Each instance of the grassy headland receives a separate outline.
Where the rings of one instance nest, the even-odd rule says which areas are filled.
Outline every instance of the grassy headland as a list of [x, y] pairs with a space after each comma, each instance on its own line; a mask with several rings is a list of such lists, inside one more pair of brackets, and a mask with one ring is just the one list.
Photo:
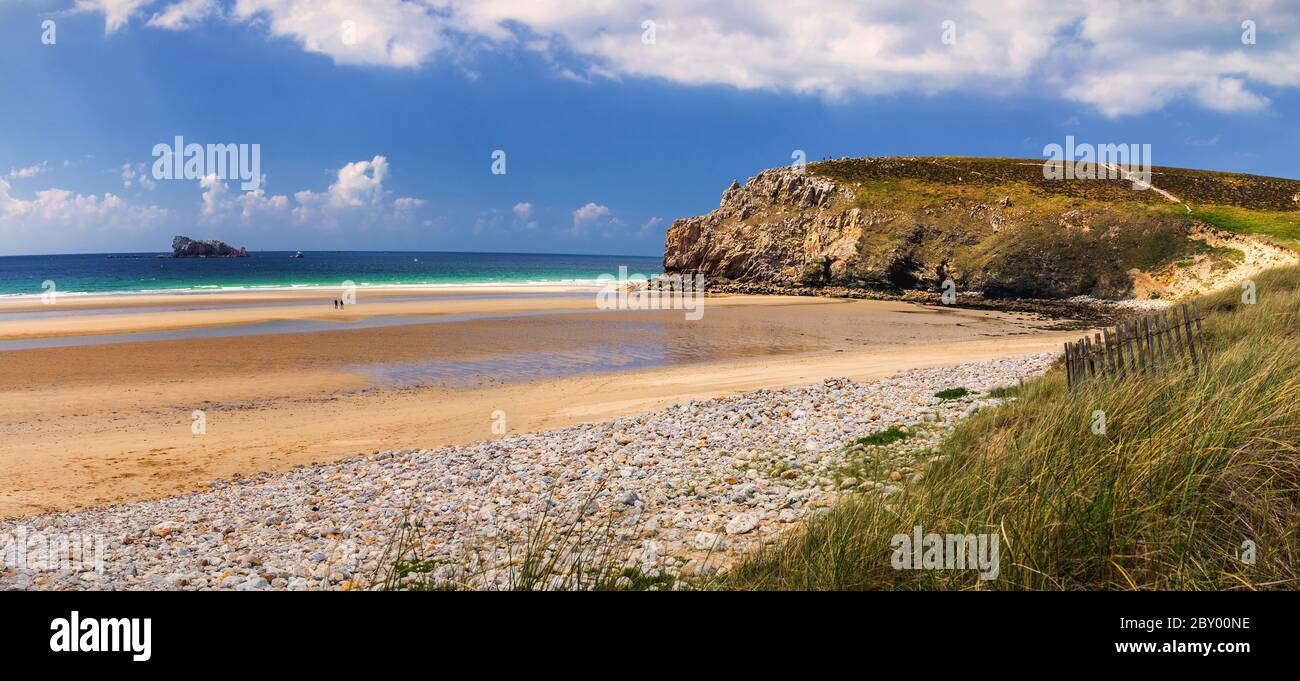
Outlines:
[[1137, 191], [1131, 181], [1118, 179], [1046, 179], [1042, 159], [932, 157], [844, 158], [809, 164], [806, 173], [774, 168], [727, 189], [718, 210], [673, 222], [665, 244], [665, 267], [670, 271], [697, 272], [709, 277], [711, 287], [738, 292], [775, 291], [831, 295], [861, 291], [898, 295], [941, 291], [949, 280], [958, 292], [980, 294], [986, 300], [1097, 298], [1180, 298], [1228, 286], [1261, 270], [1295, 264], [1300, 235], [1300, 180], [1166, 167], [1151, 168], [1151, 186]]

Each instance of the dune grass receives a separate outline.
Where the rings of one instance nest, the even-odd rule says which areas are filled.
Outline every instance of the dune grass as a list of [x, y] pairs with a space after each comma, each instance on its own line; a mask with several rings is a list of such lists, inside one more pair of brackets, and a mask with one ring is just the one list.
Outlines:
[[[1256, 276], [1258, 303], [1246, 306], [1235, 288], [1200, 299], [1211, 358], [1208, 368], [1181, 364], [1135, 380], [1098, 379], [1070, 392], [1059, 370], [1014, 389], [1015, 400], [977, 414], [960, 425], [941, 446], [942, 459], [928, 470], [924, 480], [888, 502], [866, 497], [846, 500], [787, 540], [751, 555], [714, 586], [730, 589], [1217, 589], [1300, 588], [1300, 268], [1285, 268]], [[896, 570], [891, 567], [891, 539], [919, 525], [927, 532], [962, 534], [996, 533], [1001, 542], [999, 575], [983, 582], [974, 570]], [[1105, 413], [1104, 433], [1096, 433], [1097, 411]]]

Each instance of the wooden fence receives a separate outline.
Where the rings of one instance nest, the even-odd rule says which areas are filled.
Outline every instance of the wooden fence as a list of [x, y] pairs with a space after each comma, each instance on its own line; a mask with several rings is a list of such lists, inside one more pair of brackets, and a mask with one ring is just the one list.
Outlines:
[[1107, 374], [1125, 377], [1158, 370], [1161, 367], [1188, 357], [1195, 366], [1209, 362], [1209, 355], [1203, 338], [1202, 317], [1198, 305], [1194, 302], [1190, 305], [1184, 304], [1144, 316], [1065, 345], [1067, 383], [1071, 388], [1094, 376]]

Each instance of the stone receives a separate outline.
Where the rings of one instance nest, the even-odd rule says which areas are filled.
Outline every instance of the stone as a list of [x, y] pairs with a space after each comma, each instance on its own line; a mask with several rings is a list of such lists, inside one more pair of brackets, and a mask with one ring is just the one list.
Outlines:
[[156, 536], [161, 537], [167, 537], [183, 530], [185, 526], [179, 522], [171, 521], [166, 521], [155, 525], [150, 528], [151, 532]]
[[753, 513], [743, 513], [735, 516], [725, 524], [725, 529], [728, 535], [739, 535], [748, 533], [754, 530], [758, 524], [758, 518]]
[[701, 531], [697, 534], [693, 543], [695, 547], [700, 550], [715, 550], [721, 547], [721, 536], [717, 533]]

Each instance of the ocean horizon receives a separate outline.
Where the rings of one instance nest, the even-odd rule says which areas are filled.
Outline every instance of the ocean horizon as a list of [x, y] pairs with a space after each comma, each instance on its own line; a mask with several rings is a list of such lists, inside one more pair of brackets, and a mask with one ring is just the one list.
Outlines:
[[151, 252], [0, 256], [0, 296], [39, 296], [52, 289], [60, 295], [322, 288], [336, 288], [350, 283], [359, 287], [571, 283], [593, 282], [602, 274], [617, 275], [620, 267], [651, 277], [662, 273], [662, 258], [646, 256], [424, 251], [303, 251], [304, 258], [292, 257], [296, 251], [250, 251], [247, 258], [170, 258]]

